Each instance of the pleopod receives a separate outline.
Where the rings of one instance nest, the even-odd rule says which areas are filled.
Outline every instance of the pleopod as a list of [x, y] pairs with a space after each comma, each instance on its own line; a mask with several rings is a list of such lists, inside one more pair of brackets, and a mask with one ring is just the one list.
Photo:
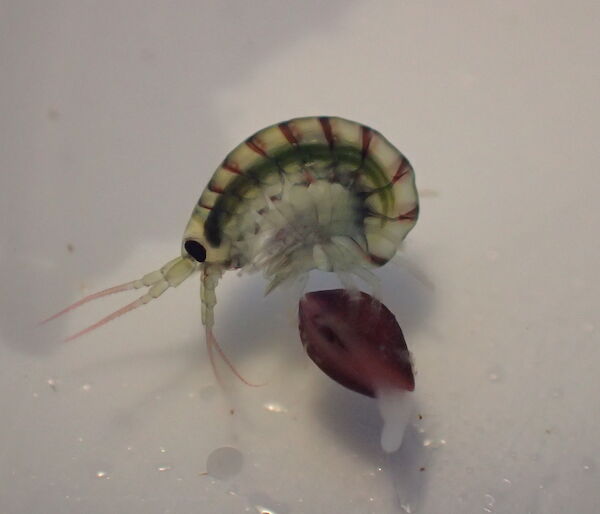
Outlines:
[[268, 282], [267, 293], [282, 283], [305, 279], [309, 271], [316, 269], [337, 273], [345, 287], [351, 287], [351, 276], [355, 275], [370, 282], [375, 281], [371, 270], [387, 263], [396, 253], [401, 242], [417, 221], [419, 206], [413, 168], [407, 159], [378, 132], [364, 125], [338, 117], [314, 116], [291, 119], [262, 129], [234, 148], [217, 168], [193, 209], [183, 235], [181, 254], [160, 268], [138, 279], [87, 296], [46, 320], [51, 320], [94, 299], [126, 290], [147, 288], [142, 296], [87, 328], [69, 337], [74, 339], [162, 295], [167, 289], [177, 286], [197, 271], [200, 275], [202, 316], [211, 363], [214, 347], [229, 364], [216, 343], [213, 331], [217, 284], [223, 273], [228, 270], [261, 271]]

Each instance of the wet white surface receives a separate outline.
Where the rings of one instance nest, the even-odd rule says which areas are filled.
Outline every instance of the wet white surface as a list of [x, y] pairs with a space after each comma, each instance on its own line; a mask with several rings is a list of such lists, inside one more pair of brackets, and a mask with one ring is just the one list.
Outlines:
[[[0, 9], [0, 247], [2, 267], [0, 310], [0, 511], [10, 513], [56, 512], [205, 513], [271, 512], [279, 514], [314, 512], [378, 513], [594, 513], [598, 504], [600, 324], [598, 320], [600, 195], [599, 104], [600, 7], [594, 2], [378, 2], [301, 2], [5, 2]], [[248, 379], [268, 385], [251, 389], [232, 380], [227, 396], [216, 386], [203, 346], [196, 281], [188, 282], [152, 304], [68, 345], [60, 341], [131, 298], [107, 298], [40, 329], [34, 323], [88, 292], [140, 276], [176, 256], [188, 214], [215, 166], [233, 146], [264, 125], [307, 114], [336, 114], [366, 123], [381, 131], [413, 161], [419, 187], [436, 193], [422, 199], [422, 217], [408, 239], [404, 257], [434, 285], [434, 289], [392, 263], [381, 270], [383, 302], [398, 316], [417, 367], [414, 415], [399, 451], [387, 456], [380, 447], [381, 421], [375, 402], [345, 390], [322, 375], [303, 354], [294, 320], [295, 303], [284, 290], [262, 301], [261, 277], [227, 276], [220, 287], [216, 332], [223, 346]], [[334, 278], [312, 277], [310, 287], [336, 286]]]

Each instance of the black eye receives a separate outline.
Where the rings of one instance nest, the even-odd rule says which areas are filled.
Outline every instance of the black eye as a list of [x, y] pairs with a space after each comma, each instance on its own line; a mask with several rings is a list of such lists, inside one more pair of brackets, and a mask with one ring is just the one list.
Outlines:
[[204, 262], [206, 259], [206, 250], [203, 245], [198, 242], [194, 240], [188, 240], [184, 242], [184, 247], [187, 253], [198, 262]]

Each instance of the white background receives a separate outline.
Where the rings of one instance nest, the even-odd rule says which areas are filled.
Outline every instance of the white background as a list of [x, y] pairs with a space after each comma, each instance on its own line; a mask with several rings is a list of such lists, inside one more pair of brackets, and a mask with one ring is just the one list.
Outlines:
[[[385, 513], [595, 513], [600, 503], [599, 322], [600, 130], [600, 8], [595, 1], [389, 1], [385, 2], [55, 1], [0, 2], [0, 417], [0, 512], [5, 513]], [[262, 300], [263, 279], [229, 274], [218, 289], [216, 334], [245, 377], [268, 385], [251, 389], [232, 380], [229, 398], [215, 386], [201, 334], [197, 280], [192, 280], [150, 305], [67, 345], [60, 340], [130, 300], [130, 296], [106, 299], [41, 328], [35, 322], [87, 293], [140, 276], [176, 256], [189, 213], [216, 165], [240, 141], [266, 125], [300, 115], [341, 115], [381, 130], [412, 161], [423, 196], [421, 218], [407, 240], [405, 256], [433, 285], [433, 289], [394, 263], [382, 268], [383, 299], [401, 322], [417, 367], [416, 416], [401, 451], [389, 457], [379, 449], [380, 420], [373, 401], [340, 388], [320, 373], [303, 354], [295, 324], [294, 299], [284, 290]], [[237, 447], [243, 460], [241, 471], [219, 474], [206, 459], [221, 446]]]

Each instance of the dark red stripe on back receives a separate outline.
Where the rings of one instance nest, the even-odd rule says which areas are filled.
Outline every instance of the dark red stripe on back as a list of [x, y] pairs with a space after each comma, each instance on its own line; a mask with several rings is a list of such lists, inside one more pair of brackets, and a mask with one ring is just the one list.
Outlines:
[[268, 156], [264, 150], [252, 139], [249, 139], [245, 141], [246, 145], [255, 152], [263, 157], [268, 157]]
[[397, 182], [410, 171], [410, 166], [407, 160], [403, 157], [402, 156], [402, 160], [400, 164], [391, 181], [392, 183], [393, 184]]
[[228, 171], [232, 172], [232, 173], [240, 175], [243, 174], [238, 165], [238, 164], [231, 162], [225, 161], [222, 163], [222, 167]]
[[211, 209], [212, 211], [213, 207], [208, 206], [201, 203], [200, 202], [199, 207], [200, 207], [210, 211]]
[[332, 149], [334, 145], [334, 138], [330, 121], [328, 117], [319, 117], [318, 119], [320, 123], [326, 139], [329, 145], [330, 149]]
[[405, 213], [398, 216], [396, 220], [408, 220], [413, 221], [417, 219], [419, 208], [420, 207], [416, 206], [413, 209]]
[[373, 132], [370, 128], [365, 126], [361, 126], [362, 136], [362, 158], [364, 159], [368, 153], [370, 144], [373, 136]]
[[297, 146], [298, 142], [292, 131], [289, 126], [286, 122], [283, 122], [278, 125], [278, 127], [282, 133], [286, 138], [291, 145]]
[[380, 266], [385, 264], [388, 260], [377, 256], [371, 253], [369, 253], [369, 258], [373, 264]]
[[208, 190], [214, 193], [219, 194], [223, 194], [224, 190], [221, 188], [213, 185], [212, 182], [209, 182], [208, 186]]

